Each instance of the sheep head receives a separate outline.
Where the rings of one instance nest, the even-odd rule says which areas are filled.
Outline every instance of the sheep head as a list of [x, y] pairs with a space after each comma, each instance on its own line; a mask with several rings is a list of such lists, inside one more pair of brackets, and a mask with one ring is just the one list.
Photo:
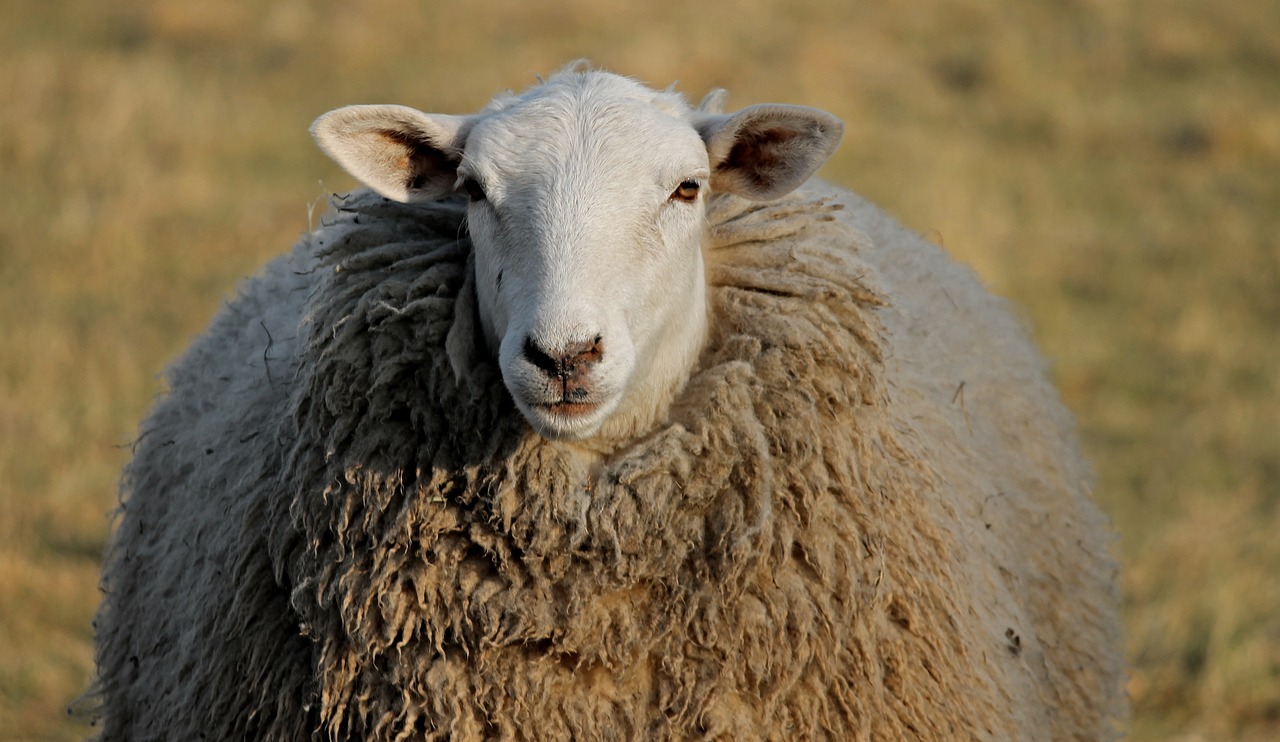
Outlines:
[[759, 105], [728, 115], [689, 107], [677, 93], [653, 91], [628, 78], [597, 71], [561, 73], [519, 95], [502, 95], [475, 116], [448, 116], [393, 105], [351, 106], [324, 114], [311, 129], [322, 149], [355, 177], [382, 196], [402, 202], [432, 200], [462, 192], [470, 199], [467, 220], [474, 248], [477, 303], [484, 334], [516, 405], [538, 433], [552, 439], [622, 438], [637, 434], [660, 417], [693, 368], [705, 338], [707, 319], [702, 244], [708, 193], [731, 193], [753, 200], [775, 200], [801, 185], [833, 153], [842, 135], [842, 122], [821, 110], [795, 106]]

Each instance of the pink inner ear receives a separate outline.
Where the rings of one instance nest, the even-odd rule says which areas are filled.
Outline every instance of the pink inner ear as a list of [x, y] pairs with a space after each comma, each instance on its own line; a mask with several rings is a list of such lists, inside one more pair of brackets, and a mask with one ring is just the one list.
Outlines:
[[741, 174], [758, 187], [766, 187], [789, 169], [786, 158], [777, 156], [779, 149], [785, 147], [787, 142], [803, 135], [801, 131], [788, 127], [776, 126], [770, 128], [741, 132], [727, 155], [722, 162], [716, 165], [716, 170], [720, 172], [733, 171]]
[[417, 190], [428, 186], [431, 179], [453, 171], [456, 167], [455, 163], [440, 149], [430, 146], [402, 131], [391, 129], [379, 129], [373, 133], [393, 148], [399, 155], [390, 163], [394, 169], [402, 174], [404, 184], [408, 190]]

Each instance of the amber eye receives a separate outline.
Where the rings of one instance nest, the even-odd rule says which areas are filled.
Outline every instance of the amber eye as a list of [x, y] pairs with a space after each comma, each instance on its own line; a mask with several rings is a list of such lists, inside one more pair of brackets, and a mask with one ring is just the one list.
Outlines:
[[461, 188], [468, 196], [472, 202], [478, 202], [486, 199], [486, 195], [483, 189], [476, 179], [468, 177], [464, 179]]
[[691, 202], [696, 200], [701, 185], [695, 180], [690, 179], [682, 182], [679, 185], [671, 194], [670, 200], [677, 201]]

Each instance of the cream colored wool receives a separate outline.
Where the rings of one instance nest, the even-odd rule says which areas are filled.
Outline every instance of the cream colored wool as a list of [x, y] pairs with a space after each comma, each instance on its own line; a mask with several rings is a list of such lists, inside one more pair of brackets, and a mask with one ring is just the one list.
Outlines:
[[1108, 524], [1088, 499], [1089, 475], [1064, 412], [1025, 333], [967, 271], [853, 196], [815, 184], [781, 202], [757, 204], [726, 196], [711, 201], [706, 249], [712, 330], [702, 358], [664, 423], [602, 458], [578, 444], [542, 440], [516, 412], [478, 333], [460, 202], [405, 206], [362, 191], [339, 203], [331, 221], [250, 282], [168, 374], [172, 389], [147, 420], [125, 478], [123, 512], [104, 574], [106, 596], [97, 621], [101, 739], [626, 739], [1089, 740], [1115, 737], [1124, 708], [1122, 655]]

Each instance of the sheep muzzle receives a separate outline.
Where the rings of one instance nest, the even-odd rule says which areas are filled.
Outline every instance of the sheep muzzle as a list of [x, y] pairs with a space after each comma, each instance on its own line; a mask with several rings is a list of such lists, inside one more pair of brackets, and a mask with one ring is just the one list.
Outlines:
[[597, 335], [593, 340], [570, 343], [556, 351], [549, 351], [541, 347], [531, 337], [525, 340], [522, 349], [524, 359], [544, 374], [550, 383], [549, 390], [554, 398], [541, 405], [554, 413], [571, 416], [591, 412], [597, 406], [589, 401], [592, 395], [591, 375], [593, 370], [603, 357], [602, 338]]

